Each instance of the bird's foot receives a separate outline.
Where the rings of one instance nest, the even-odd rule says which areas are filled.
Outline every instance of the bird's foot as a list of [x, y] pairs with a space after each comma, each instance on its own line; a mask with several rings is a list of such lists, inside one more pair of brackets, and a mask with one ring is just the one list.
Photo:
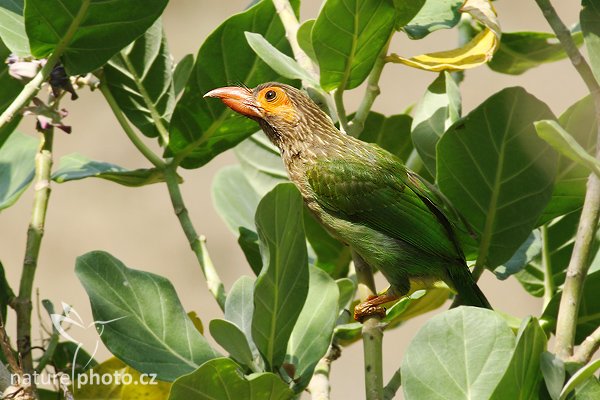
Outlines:
[[381, 305], [395, 300], [399, 297], [398, 296], [394, 296], [386, 293], [378, 296], [371, 296], [365, 301], [356, 305], [354, 309], [354, 319], [357, 321], [362, 323], [366, 318], [373, 316], [377, 316], [380, 318], [384, 318], [386, 314], [386, 309]]

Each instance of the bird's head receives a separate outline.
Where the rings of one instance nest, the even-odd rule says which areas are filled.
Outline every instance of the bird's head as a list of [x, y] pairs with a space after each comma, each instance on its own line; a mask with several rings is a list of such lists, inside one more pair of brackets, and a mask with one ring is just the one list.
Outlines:
[[221, 99], [225, 105], [244, 116], [256, 120], [267, 135], [278, 146], [288, 140], [303, 140], [311, 133], [335, 128], [329, 117], [303, 92], [291, 86], [274, 82], [259, 85], [253, 89], [236, 86], [218, 88], [208, 92], [203, 96]]

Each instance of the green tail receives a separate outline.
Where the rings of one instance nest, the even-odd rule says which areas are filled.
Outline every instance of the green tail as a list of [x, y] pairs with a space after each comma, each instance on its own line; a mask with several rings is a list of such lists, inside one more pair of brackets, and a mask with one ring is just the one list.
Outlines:
[[492, 309], [492, 307], [483, 293], [474, 280], [469, 270], [464, 264], [460, 266], [454, 266], [449, 269], [449, 274], [452, 281], [452, 284], [457, 293], [457, 295], [451, 307], [451, 309], [460, 305], [473, 306], [483, 308]]

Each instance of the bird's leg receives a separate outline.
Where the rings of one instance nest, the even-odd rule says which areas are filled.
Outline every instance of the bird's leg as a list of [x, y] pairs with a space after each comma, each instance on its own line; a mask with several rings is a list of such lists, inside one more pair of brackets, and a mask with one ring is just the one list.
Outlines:
[[375, 315], [379, 315], [382, 319], [386, 314], [386, 309], [380, 305], [396, 300], [402, 296], [398, 295], [394, 290], [389, 290], [384, 293], [380, 295], [375, 296], [371, 296], [365, 301], [356, 305], [354, 311], [354, 320], [361, 322], [366, 318]]

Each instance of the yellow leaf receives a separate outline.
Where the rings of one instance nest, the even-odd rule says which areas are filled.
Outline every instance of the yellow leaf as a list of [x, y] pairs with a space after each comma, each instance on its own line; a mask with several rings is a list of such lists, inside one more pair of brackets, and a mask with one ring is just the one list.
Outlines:
[[468, 69], [476, 67], [486, 63], [492, 58], [499, 46], [501, 33], [495, 10], [489, 0], [466, 0], [460, 10], [462, 12], [467, 12], [484, 25], [486, 28], [474, 37], [472, 40], [462, 47], [456, 49], [424, 54], [408, 58], [393, 54], [385, 58], [387, 62], [402, 63], [409, 66], [434, 72], [447, 71], [455, 71]]
[[75, 384], [71, 386], [71, 390], [77, 400], [133, 400], [137, 399], [154, 400], [162, 400], [167, 398], [170, 389], [171, 383], [164, 382], [154, 379], [151, 375], [141, 374], [133, 368], [129, 367], [117, 358], [113, 357], [80, 375], [76, 379]]

